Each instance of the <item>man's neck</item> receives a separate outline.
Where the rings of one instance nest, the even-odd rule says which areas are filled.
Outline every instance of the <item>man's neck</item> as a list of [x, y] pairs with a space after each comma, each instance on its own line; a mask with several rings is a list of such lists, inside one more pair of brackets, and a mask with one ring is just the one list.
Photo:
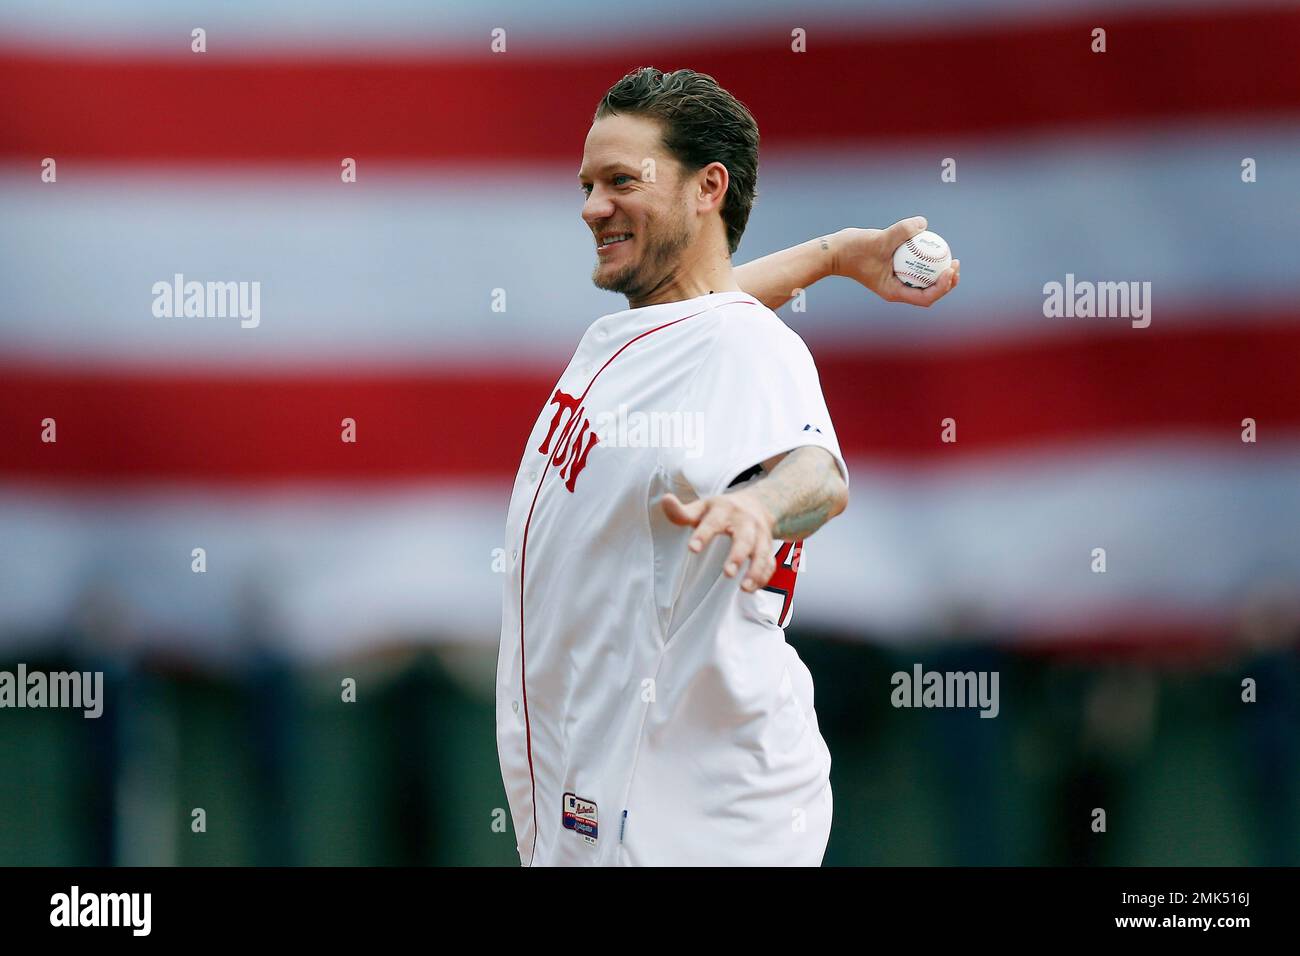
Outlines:
[[668, 281], [645, 296], [634, 300], [629, 296], [629, 308], [637, 308], [686, 300], [718, 292], [743, 291], [735, 281], [730, 256], [715, 253], [680, 273], [670, 277]]

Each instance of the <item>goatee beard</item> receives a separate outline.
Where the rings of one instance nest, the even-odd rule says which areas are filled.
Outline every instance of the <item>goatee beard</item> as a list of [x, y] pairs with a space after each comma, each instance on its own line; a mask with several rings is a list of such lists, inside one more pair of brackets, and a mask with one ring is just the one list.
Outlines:
[[630, 300], [646, 297], [665, 281], [673, 272], [681, 254], [690, 242], [689, 231], [680, 223], [677, 229], [656, 239], [646, 247], [640, 263], [636, 262], [630, 263], [614, 274], [601, 279], [599, 263], [592, 275], [593, 284], [600, 289], [624, 295]]

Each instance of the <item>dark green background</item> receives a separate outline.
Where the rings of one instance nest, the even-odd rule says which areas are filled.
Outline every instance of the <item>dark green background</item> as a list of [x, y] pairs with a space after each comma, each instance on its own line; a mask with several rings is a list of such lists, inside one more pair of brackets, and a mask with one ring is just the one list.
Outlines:
[[[1143, 661], [1002, 651], [994, 644], [916, 646], [901, 652], [807, 635], [793, 641], [814, 675], [819, 722], [833, 756], [834, 825], [825, 862], [829, 865], [1019, 865], [1023, 864], [1224, 865], [1300, 863], [1300, 670], [1294, 648], [1218, 660]], [[0, 710], [0, 864], [365, 865], [518, 865], [513, 833], [492, 831], [493, 810], [506, 808], [496, 757], [491, 694], [495, 647], [432, 651], [396, 648], [386, 655], [310, 671], [295, 670], [269, 657], [224, 676], [154, 659], [107, 672], [105, 717], [88, 721], [76, 710]], [[889, 676], [918, 662], [930, 670], [998, 670], [1001, 714], [981, 720], [976, 711], [893, 709]], [[95, 669], [95, 661], [21, 658], [31, 670]], [[358, 702], [342, 704], [338, 684], [345, 675], [358, 679]], [[1242, 704], [1240, 682], [1249, 675], [1259, 683], [1259, 702]], [[1091, 808], [1107, 809], [1108, 833], [1090, 832]], [[190, 832], [190, 809], [207, 810], [207, 833]]]

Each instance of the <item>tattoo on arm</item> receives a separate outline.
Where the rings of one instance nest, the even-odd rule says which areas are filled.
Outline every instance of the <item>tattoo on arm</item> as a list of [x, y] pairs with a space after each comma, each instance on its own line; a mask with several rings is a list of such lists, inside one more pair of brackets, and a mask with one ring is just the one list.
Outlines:
[[778, 309], [793, 297], [796, 289], [805, 289], [833, 273], [835, 265], [835, 251], [832, 247], [833, 234], [806, 241], [755, 260], [734, 267], [733, 276], [737, 285], [770, 309]]
[[768, 475], [750, 486], [754, 494], [775, 518], [773, 537], [780, 540], [798, 540], [808, 537], [845, 508], [847, 496], [846, 486], [833, 456], [823, 448], [816, 446], [805, 446], [788, 453]]

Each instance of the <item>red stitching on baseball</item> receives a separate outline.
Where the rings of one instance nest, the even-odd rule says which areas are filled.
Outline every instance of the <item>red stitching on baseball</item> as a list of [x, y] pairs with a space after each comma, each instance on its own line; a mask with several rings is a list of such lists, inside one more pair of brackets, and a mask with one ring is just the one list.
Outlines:
[[943, 256], [931, 256], [921, 251], [915, 244], [913, 239], [909, 238], [906, 243], [910, 251], [915, 255], [920, 258], [930, 262], [938, 262], [942, 260]]

